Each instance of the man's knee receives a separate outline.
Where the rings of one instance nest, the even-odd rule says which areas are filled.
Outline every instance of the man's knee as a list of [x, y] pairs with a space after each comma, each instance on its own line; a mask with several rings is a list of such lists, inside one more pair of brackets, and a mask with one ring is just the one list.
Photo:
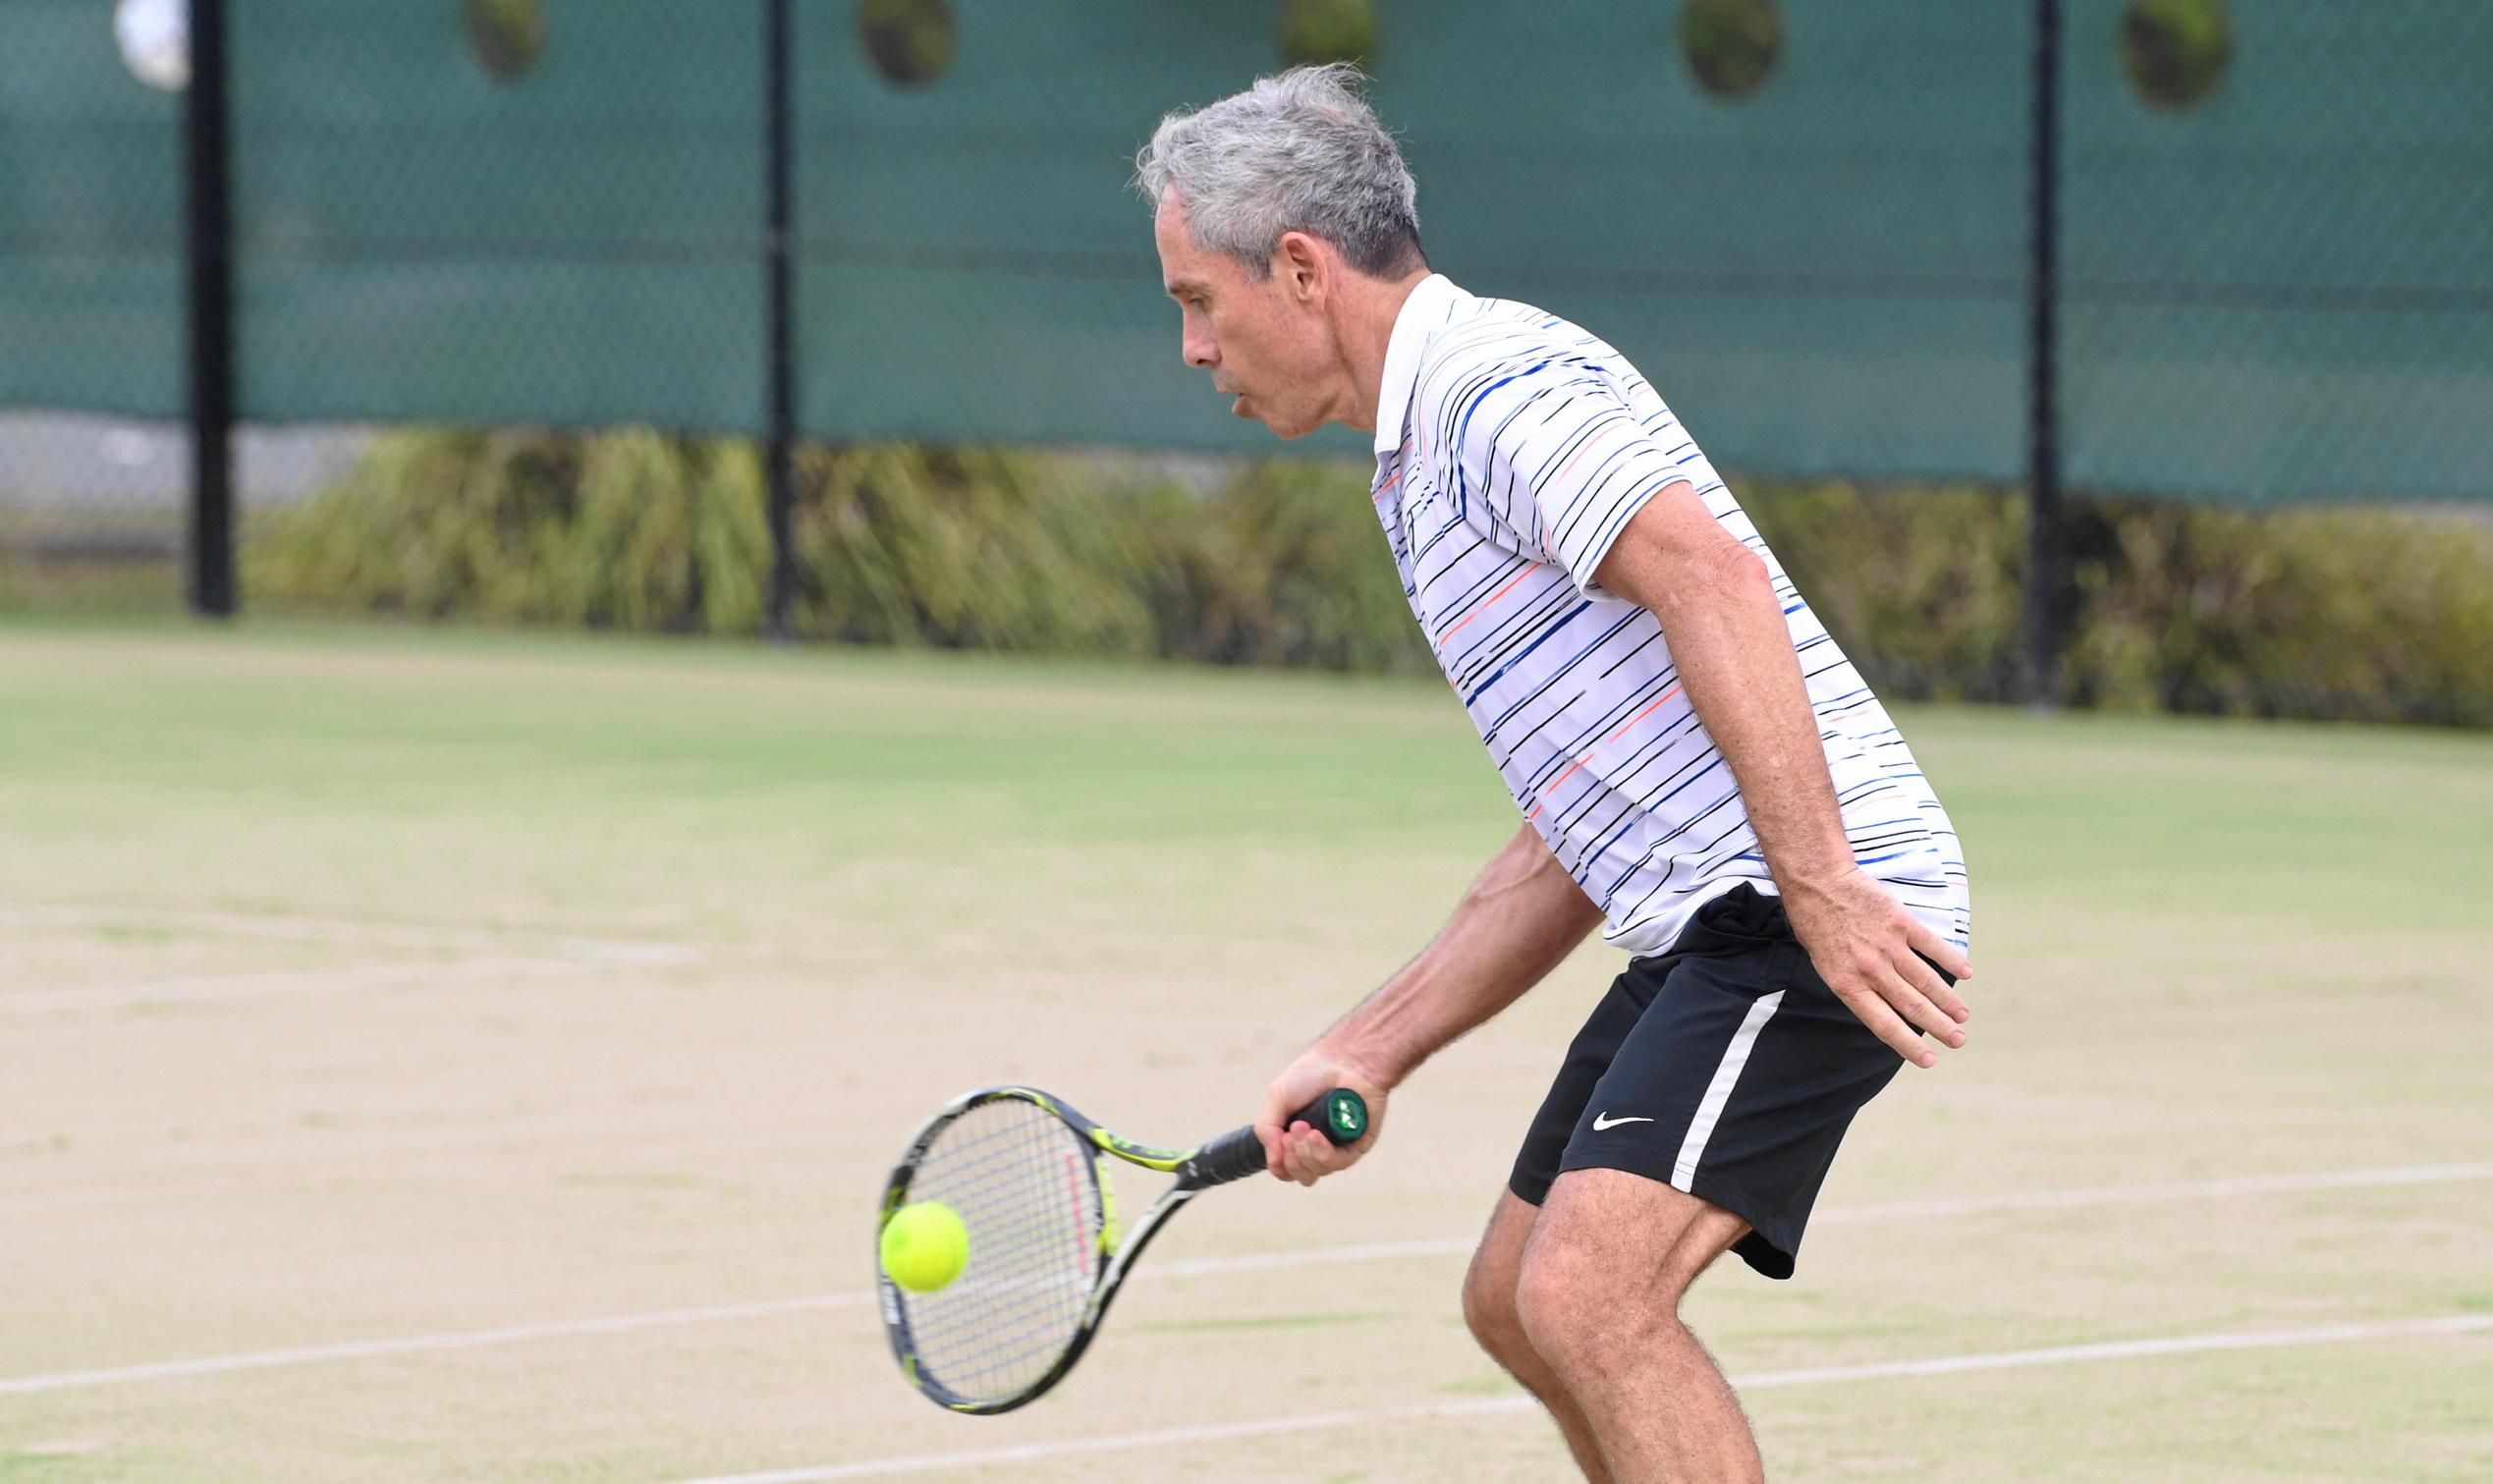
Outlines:
[[1565, 1372], [1623, 1316], [1617, 1311], [1620, 1304], [1649, 1301], [1650, 1295], [1636, 1294], [1629, 1285], [1616, 1283], [1617, 1273], [1603, 1264], [1600, 1246], [1579, 1237], [1553, 1234], [1535, 1241], [1525, 1255], [1512, 1293], [1519, 1336], [1553, 1366]]
[[1516, 1273], [1511, 1269], [1498, 1273], [1485, 1273], [1476, 1260], [1464, 1283], [1462, 1297], [1463, 1314], [1469, 1331], [1481, 1347], [1503, 1362], [1519, 1347], [1526, 1345], [1516, 1302]]
[[1697, 1276], [1747, 1229], [1728, 1212], [1655, 1182], [1620, 1172], [1593, 1169], [1561, 1177], [1523, 1254], [1513, 1294], [1520, 1332], [1538, 1354], [1563, 1371], [1610, 1365], [1615, 1350], [1635, 1348], [1660, 1329], [1677, 1324], [1680, 1302]]
[[1468, 1327], [1479, 1345], [1511, 1372], [1529, 1357], [1529, 1347], [1517, 1310], [1517, 1284], [1524, 1249], [1534, 1212], [1532, 1208], [1511, 1195], [1503, 1197], [1468, 1270], [1462, 1290], [1462, 1309]]

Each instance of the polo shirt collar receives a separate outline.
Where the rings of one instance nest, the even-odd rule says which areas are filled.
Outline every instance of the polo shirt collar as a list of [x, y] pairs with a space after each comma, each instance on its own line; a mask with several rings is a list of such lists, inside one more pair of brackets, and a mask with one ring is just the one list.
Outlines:
[[1400, 310], [1391, 335], [1380, 386], [1374, 444], [1375, 453], [1381, 457], [1398, 453], [1422, 356], [1431, 335], [1451, 317], [1460, 303], [1472, 298], [1443, 274], [1432, 274], [1413, 289]]

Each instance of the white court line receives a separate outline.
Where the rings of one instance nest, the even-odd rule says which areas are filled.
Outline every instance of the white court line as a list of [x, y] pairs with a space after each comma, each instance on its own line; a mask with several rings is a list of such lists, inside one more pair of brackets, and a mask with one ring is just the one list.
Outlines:
[[[392, 1355], [443, 1351], [626, 1331], [870, 1306], [876, 1296], [870, 1292], [848, 1292], [340, 1344], [0, 1379], [0, 1397]], [[2493, 1162], [2476, 1163], [2347, 1170], [1864, 1205], [1820, 1212], [1815, 1220], [1856, 1222], [2216, 1198], [2245, 1194], [2493, 1181]], [[1177, 1260], [1149, 1269], [1160, 1280], [1238, 1272], [1460, 1254], [1471, 1250], [1473, 1237], [1425, 1239]]]
[[[1736, 1375], [1729, 1379], [1744, 1391], [1845, 1382], [2001, 1370], [2090, 1361], [2493, 1331], [2493, 1314], [2440, 1316], [2298, 1329], [2165, 1336], [2127, 1341]], [[1529, 1397], [1517, 1396], [1461, 1402], [1445, 1402], [1066, 1440], [952, 1454], [908, 1456], [850, 1463], [707, 1477], [683, 1484], [804, 1484], [1253, 1437], [1389, 1423], [1529, 1412], [1538, 1406]]]
[[[872, 1306], [876, 1293], [860, 1291], [558, 1321], [140, 1364], [0, 1380], [0, 1396], [22, 1395], [375, 1357], [462, 1349], [649, 1329]], [[1391, 1259], [1468, 1249], [1468, 1243], [1431, 1240], [1168, 1262], [1154, 1270], [1161, 1278], [1181, 1278], [1260, 1268]]]
[[462, 982], [505, 980], [518, 977], [591, 973], [600, 965], [577, 959], [505, 955], [435, 962], [350, 964], [331, 967], [185, 976], [148, 982], [16, 991], [0, 988], [0, 1009], [15, 1012], [110, 1009], [279, 997], [326, 995], [412, 986], [433, 987]]
[[144, 930], [172, 927], [275, 940], [343, 943], [488, 954], [519, 952], [600, 964], [673, 965], [699, 962], [708, 956], [702, 949], [686, 944], [582, 935], [514, 931], [181, 908], [141, 908], [71, 904], [0, 903], [0, 925], [77, 928], [118, 927]]
[[2493, 1180], [2493, 1161], [2227, 1178], [1966, 1197], [1939, 1197], [1832, 1209], [1813, 1218], [1819, 1222], [1842, 1223], [2128, 1204], [2150, 1204], [2257, 1194], [2472, 1182]]
[[125, 1366], [114, 1368], [0, 1380], [0, 1397], [335, 1361], [495, 1346], [535, 1341], [862, 1306], [872, 1302], [871, 1293], [848, 1292], [474, 1330]]

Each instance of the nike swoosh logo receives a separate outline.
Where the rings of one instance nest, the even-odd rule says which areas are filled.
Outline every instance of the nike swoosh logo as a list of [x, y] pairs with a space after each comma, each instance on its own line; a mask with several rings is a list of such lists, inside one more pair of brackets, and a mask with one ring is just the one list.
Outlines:
[[1650, 1117], [1628, 1117], [1614, 1118], [1604, 1115], [1597, 1115], [1591, 1126], [1596, 1132], [1627, 1124], [1655, 1121]]

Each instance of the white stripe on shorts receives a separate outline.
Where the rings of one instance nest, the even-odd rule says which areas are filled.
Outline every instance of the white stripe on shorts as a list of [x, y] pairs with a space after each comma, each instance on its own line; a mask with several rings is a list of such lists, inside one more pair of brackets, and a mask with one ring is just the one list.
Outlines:
[[1779, 991], [1754, 1001], [1738, 1027], [1694, 1114], [1677, 1157], [1671, 1180], [1672, 1186], [1692, 1194], [1692, 1181], [1707, 1142], [1745, 1065], [1759, 1032], [1780, 1005], [1785, 992]]

